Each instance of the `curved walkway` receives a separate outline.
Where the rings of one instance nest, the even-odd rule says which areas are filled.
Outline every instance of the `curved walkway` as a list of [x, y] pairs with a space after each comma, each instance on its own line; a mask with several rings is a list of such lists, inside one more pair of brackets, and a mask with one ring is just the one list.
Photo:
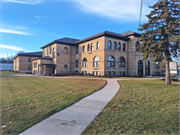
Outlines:
[[[98, 91], [84, 98], [72, 105], [51, 116], [50, 117], [35, 125], [21, 133], [19, 134], [22, 135], [62, 135], [66, 134], [68, 135], [73, 134], [78, 135], [82, 133], [82, 132], [94, 119], [103, 109], [107, 104], [115, 95], [118, 91], [120, 87], [117, 81], [117, 80], [121, 80], [119, 79], [105, 79], [103, 80], [107, 80], [107, 84], [105, 87]], [[78, 78], [81, 79], [101, 79], [99, 78]], [[74, 77], [62, 77], [64, 78], [76, 78]], [[62, 78], [61, 77], [57, 77], [60, 78]], [[50, 78], [52, 77], [47, 77]]]

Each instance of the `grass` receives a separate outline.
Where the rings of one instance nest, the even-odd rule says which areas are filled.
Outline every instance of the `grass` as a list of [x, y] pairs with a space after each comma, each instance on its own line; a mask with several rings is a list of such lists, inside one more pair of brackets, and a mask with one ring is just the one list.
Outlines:
[[115, 96], [107, 105], [103, 110], [93, 121], [83, 132], [82, 134], [179, 134], [180, 125], [179, 124], [179, 82], [172, 82], [172, 86], [168, 86], [164, 85], [164, 81], [156, 79], [152, 80], [128, 80], [119, 81], [121, 88]]
[[1, 127], [1, 134], [17, 134], [21, 132], [39, 122], [53, 114], [61, 110], [83, 98], [92, 93], [98, 90], [106, 85], [106, 80], [82, 79], [56, 79], [29, 77], [1, 77], [1, 125], [7, 125], [6, 129]]
[[9, 74], [27, 74], [25, 73], [16, 73], [12, 71], [0, 71], [0, 73]]
[[0, 73], [15, 73], [12, 71], [0, 71]]

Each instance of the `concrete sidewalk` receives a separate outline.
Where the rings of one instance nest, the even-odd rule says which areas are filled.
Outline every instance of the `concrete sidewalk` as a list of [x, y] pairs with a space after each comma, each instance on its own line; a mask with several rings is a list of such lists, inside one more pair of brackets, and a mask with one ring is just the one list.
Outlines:
[[53, 115], [39, 123], [28, 129], [20, 134], [21, 135], [73, 135], [78, 135], [82, 133], [82, 132], [94, 119], [102, 110], [106, 105], [114, 96], [118, 91], [120, 87], [117, 81], [118, 79], [104, 79], [107, 80], [107, 84], [105, 87], [98, 91], [88, 96], [72, 105], [57, 113]]

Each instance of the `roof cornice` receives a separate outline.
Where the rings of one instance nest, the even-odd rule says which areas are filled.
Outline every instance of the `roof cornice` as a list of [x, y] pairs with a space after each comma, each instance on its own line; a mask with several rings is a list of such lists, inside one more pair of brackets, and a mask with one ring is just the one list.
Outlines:
[[115, 33], [107, 31], [105, 31], [100, 33], [86, 38], [76, 42], [75, 44], [78, 44], [92, 40], [103, 36], [108, 37], [112, 37], [118, 39], [125, 40], [123, 41], [127, 41], [130, 39], [120, 34]]

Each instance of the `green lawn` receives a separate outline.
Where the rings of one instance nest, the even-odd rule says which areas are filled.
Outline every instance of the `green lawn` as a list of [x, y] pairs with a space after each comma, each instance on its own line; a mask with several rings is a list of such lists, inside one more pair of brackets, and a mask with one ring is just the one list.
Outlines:
[[21, 132], [39, 122], [53, 114], [59, 111], [76, 102], [86, 96], [96, 91], [105, 86], [106, 82], [105, 80], [97, 80], [91, 79], [87, 80], [83, 79], [56, 79], [29, 77], [1, 77], [1, 126], [6, 124], [7, 128], [1, 128], [1, 134], [17, 134]]
[[0, 71], [0, 73], [13, 73], [15, 72], [9, 71]]
[[164, 81], [160, 80], [154, 80], [150, 79], [150, 80], [128, 80], [119, 81], [121, 88], [115, 96], [89, 126], [84, 130], [82, 134], [179, 134], [179, 127], [180, 129], [179, 120], [179, 82], [172, 82], [172, 86], [165, 86]]
[[27, 74], [25, 73], [16, 73], [12, 71], [0, 71], [0, 73], [7, 74]]

